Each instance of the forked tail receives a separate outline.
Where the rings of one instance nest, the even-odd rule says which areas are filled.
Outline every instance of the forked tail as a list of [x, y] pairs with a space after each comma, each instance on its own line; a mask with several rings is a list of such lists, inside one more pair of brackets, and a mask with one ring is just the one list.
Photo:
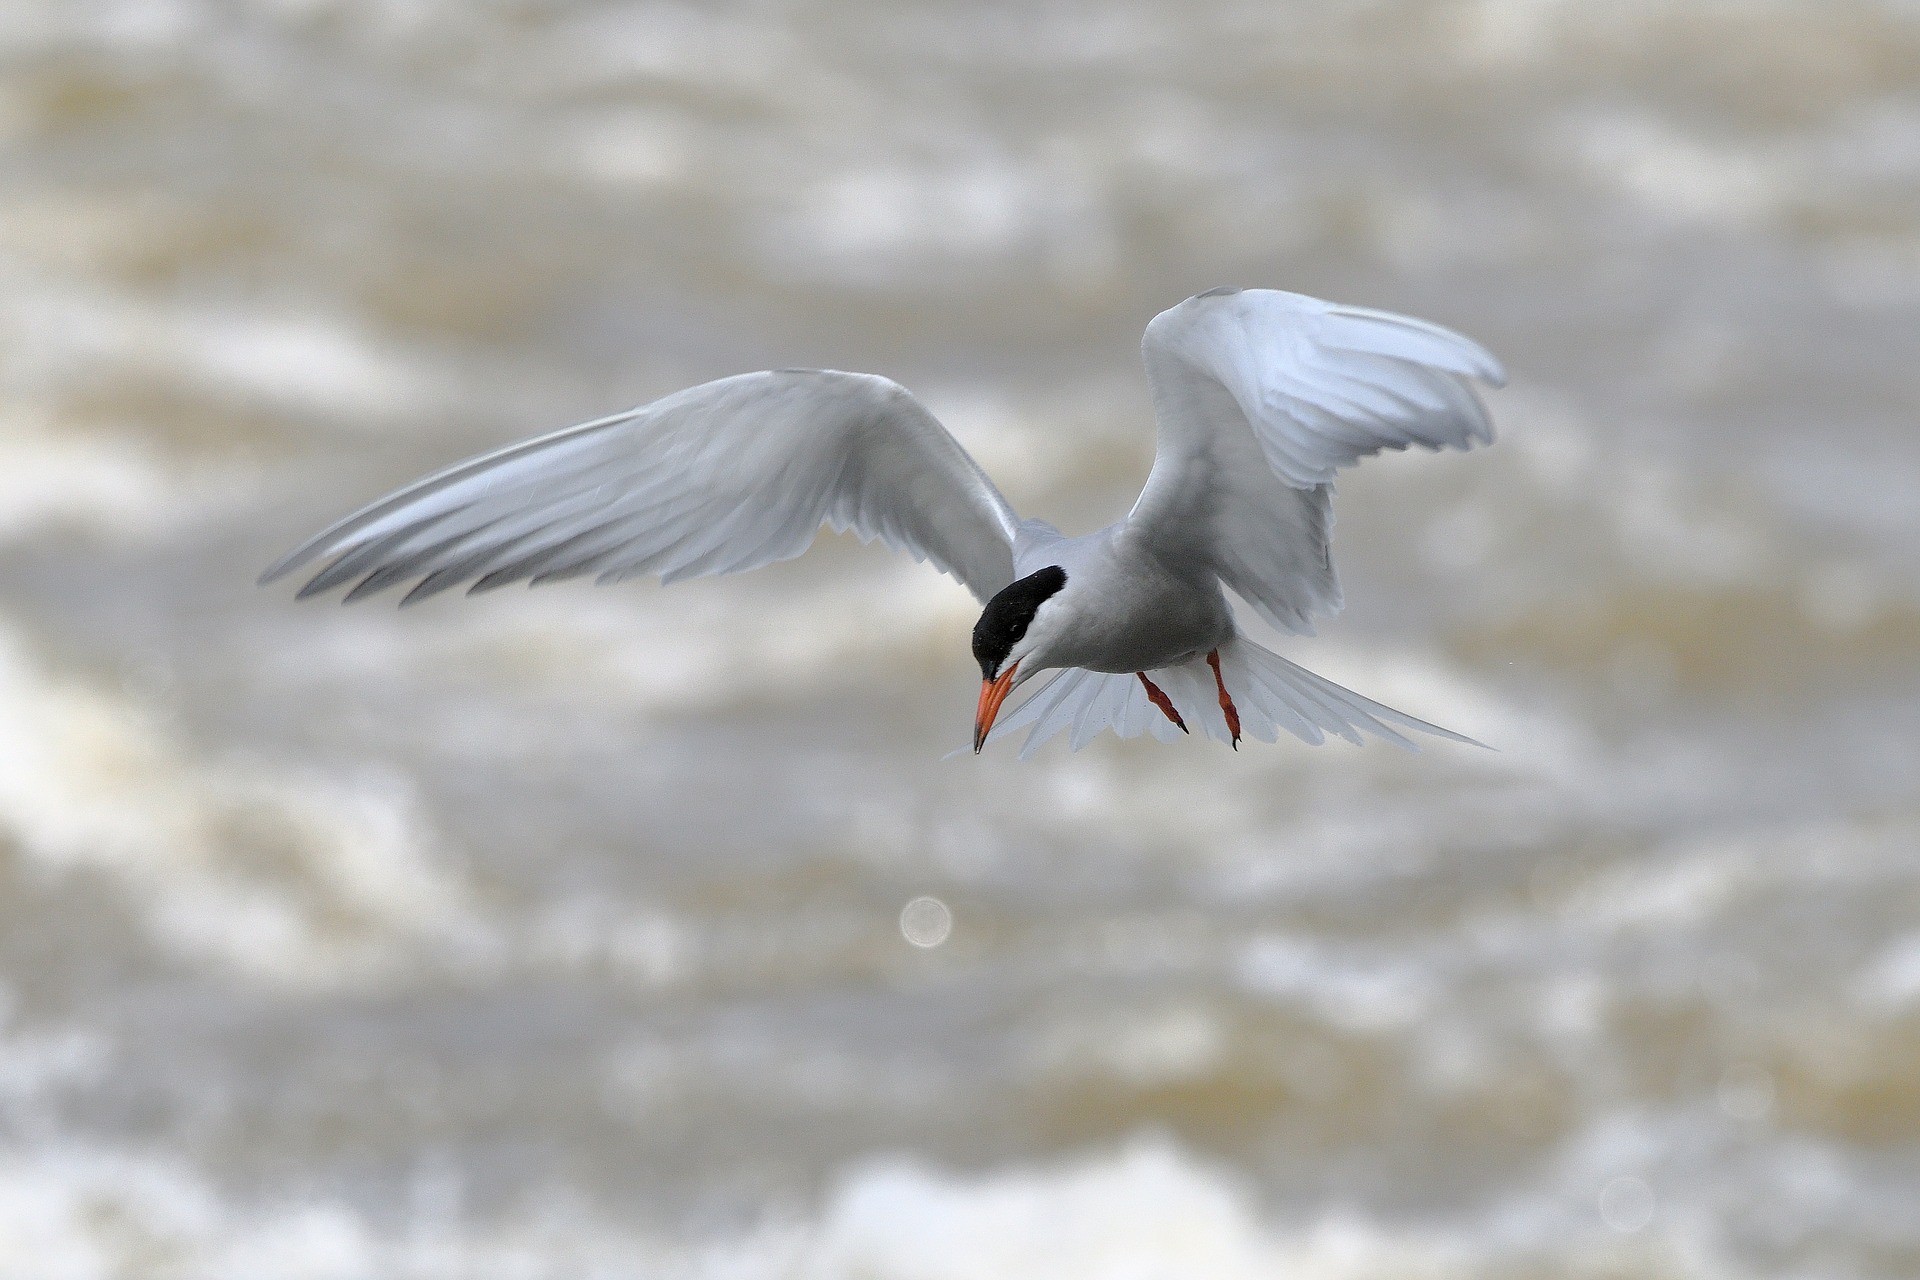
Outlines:
[[[1397, 729], [1406, 729], [1476, 746], [1484, 744], [1377, 703], [1319, 676], [1238, 635], [1218, 650], [1222, 679], [1237, 709], [1243, 735], [1274, 743], [1282, 729], [1315, 746], [1330, 733], [1357, 744], [1369, 733], [1413, 751], [1419, 747]], [[1148, 731], [1164, 742], [1180, 738], [1181, 731], [1151, 700], [1141, 681], [1131, 674], [1107, 674], [1074, 668], [1061, 671], [994, 726], [989, 743], [1031, 726], [1019, 755], [1025, 760], [1053, 735], [1071, 729], [1070, 747], [1077, 751], [1106, 728], [1127, 739]], [[1170, 699], [1186, 724], [1221, 742], [1230, 741], [1230, 732], [1216, 694], [1213, 674], [1202, 657], [1178, 665], [1149, 671], [1147, 675]]]

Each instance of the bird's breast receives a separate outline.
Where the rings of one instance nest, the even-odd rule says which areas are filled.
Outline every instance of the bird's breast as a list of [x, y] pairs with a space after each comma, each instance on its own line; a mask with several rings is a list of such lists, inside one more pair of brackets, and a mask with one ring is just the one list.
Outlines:
[[1068, 608], [1068, 619], [1048, 653], [1049, 665], [1080, 667], [1101, 672], [1128, 673], [1172, 665], [1217, 647], [1233, 635], [1232, 614], [1216, 579], [1194, 580], [1172, 572], [1152, 559], [1115, 558], [1077, 580], [1070, 577], [1062, 604]]

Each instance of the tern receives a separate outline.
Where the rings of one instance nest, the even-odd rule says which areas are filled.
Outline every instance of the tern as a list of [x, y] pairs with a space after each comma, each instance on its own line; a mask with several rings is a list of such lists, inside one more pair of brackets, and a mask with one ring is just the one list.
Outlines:
[[[1329, 732], [1358, 743], [1366, 732], [1411, 748], [1400, 728], [1471, 743], [1470, 739], [1374, 702], [1301, 668], [1240, 634], [1229, 593], [1282, 631], [1304, 635], [1343, 602], [1330, 551], [1335, 472], [1381, 450], [1467, 448], [1493, 440], [1493, 426], [1472, 384], [1504, 385], [1502, 366], [1478, 343], [1431, 322], [1288, 292], [1224, 287], [1196, 295], [1154, 317], [1141, 344], [1157, 426], [1157, 454], [1142, 492], [1125, 518], [1089, 536], [1067, 537], [1047, 521], [1020, 518], [977, 463], [910, 391], [881, 375], [789, 368], [730, 376], [464, 461], [393, 492], [322, 531], [264, 572], [262, 583], [326, 559], [298, 594], [302, 599], [352, 582], [346, 602], [416, 579], [403, 606], [465, 582], [473, 592], [594, 575], [601, 584], [654, 575], [663, 582], [742, 571], [802, 554], [824, 524], [907, 552], [957, 579], [984, 605], [971, 642], [982, 675], [972, 749], [1031, 725], [1021, 756], [1066, 728], [1076, 750], [1104, 730], [1171, 741], [1194, 727], [1237, 748], [1244, 735], [1272, 743], [1283, 729], [1315, 745]], [[1014, 688], [1049, 670], [1055, 677], [1003, 719], [999, 711]]]

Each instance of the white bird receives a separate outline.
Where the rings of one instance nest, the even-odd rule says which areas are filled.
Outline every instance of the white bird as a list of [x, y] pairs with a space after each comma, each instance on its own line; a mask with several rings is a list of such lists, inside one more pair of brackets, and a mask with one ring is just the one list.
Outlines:
[[[471, 580], [474, 593], [522, 580], [538, 583], [593, 574], [601, 584], [652, 574], [663, 581], [745, 570], [802, 554], [823, 524], [904, 550], [960, 580], [985, 606], [972, 637], [982, 676], [973, 747], [1032, 725], [1022, 756], [1066, 727], [1076, 750], [1104, 729], [1170, 740], [1193, 725], [1237, 747], [1243, 734], [1274, 742], [1281, 728], [1315, 745], [1329, 732], [1359, 743], [1363, 731], [1412, 747], [1396, 727], [1472, 742], [1332, 684], [1239, 634], [1228, 591], [1285, 632], [1312, 634], [1311, 620], [1342, 605], [1329, 550], [1334, 473], [1383, 449], [1463, 447], [1492, 440], [1492, 425], [1470, 382], [1503, 385], [1500, 363], [1471, 339], [1426, 321], [1274, 290], [1217, 288], [1160, 313], [1147, 326], [1142, 346], [1157, 422], [1157, 455], [1145, 486], [1127, 517], [1095, 534], [1069, 539], [1043, 520], [1022, 520], [967, 452], [905, 388], [883, 376], [790, 368], [722, 378], [621, 413], [487, 453], [417, 481], [325, 529], [266, 571], [262, 584], [325, 556], [333, 559], [298, 592], [301, 599], [356, 580], [347, 602], [418, 577], [403, 605]], [[998, 712], [1014, 687], [1050, 669], [1059, 674], [1003, 720]]]

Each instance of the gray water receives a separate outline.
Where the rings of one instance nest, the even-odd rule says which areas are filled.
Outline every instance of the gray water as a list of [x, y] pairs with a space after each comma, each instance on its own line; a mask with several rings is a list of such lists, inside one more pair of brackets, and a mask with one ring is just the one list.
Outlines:
[[[729, 4], [308, 0], [16, 0], [0, 8], [0, 1273], [10, 1277], [692, 1277], [899, 1280], [1256, 1277], [1910, 1277], [1920, 1273], [1920, 350], [1920, 11], [1905, 3]], [[815, 364], [888, 373], [916, 389], [1025, 510], [1083, 532], [1125, 511], [1152, 458], [1137, 336], [1155, 311], [1219, 283], [1280, 287], [1427, 316], [1481, 338], [1509, 365], [1493, 450], [1374, 460], [1342, 480], [1336, 548], [1350, 607], [1286, 653], [1332, 678], [1499, 748], [1119, 743], [944, 760], [971, 728], [970, 599], [921, 565], [827, 535], [808, 557], [739, 579], [338, 607], [251, 585], [260, 568], [332, 516], [464, 454], [744, 369]]]

